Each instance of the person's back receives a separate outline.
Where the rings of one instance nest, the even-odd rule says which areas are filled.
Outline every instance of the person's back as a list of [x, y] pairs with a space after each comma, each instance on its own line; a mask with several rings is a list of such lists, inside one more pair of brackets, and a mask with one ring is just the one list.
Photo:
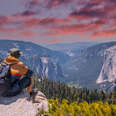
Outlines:
[[27, 65], [26, 67], [22, 62], [20, 62], [18, 58], [11, 56], [7, 56], [9, 57], [5, 58], [4, 62], [10, 65], [10, 77], [12, 81], [15, 79], [19, 79], [20, 78], [27, 73], [28, 69]]

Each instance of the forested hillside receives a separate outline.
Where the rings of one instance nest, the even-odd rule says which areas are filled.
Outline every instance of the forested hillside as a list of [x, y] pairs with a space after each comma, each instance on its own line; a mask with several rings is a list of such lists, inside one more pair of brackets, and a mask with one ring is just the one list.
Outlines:
[[33, 87], [36, 87], [46, 95], [49, 100], [50, 105], [49, 106], [49, 110], [48, 112], [40, 111], [41, 114], [47, 114], [51, 116], [116, 116], [116, 93], [110, 92], [112, 93], [106, 93], [102, 90], [98, 90], [96, 89], [90, 90], [86, 88], [82, 88], [70, 87], [64, 83], [58, 82], [53, 81], [46, 78], [40, 78], [38, 81], [36, 77], [35, 82], [35, 86]]
[[50, 80], [46, 78], [42, 78], [41, 80], [40, 78], [38, 83], [36, 80], [35, 86], [46, 95], [48, 99], [57, 99], [61, 102], [63, 99], [67, 99], [69, 103], [71, 103], [75, 101], [78, 103], [85, 101], [89, 103], [100, 101], [107, 102], [111, 104], [112, 102], [112, 104], [116, 104], [116, 93], [114, 92], [106, 93], [102, 90], [101, 89], [97, 90], [97, 89], [90, 90], [87, 88], [82, 88], [70, 87], [66, 84], [65, 83], [57, 82]]

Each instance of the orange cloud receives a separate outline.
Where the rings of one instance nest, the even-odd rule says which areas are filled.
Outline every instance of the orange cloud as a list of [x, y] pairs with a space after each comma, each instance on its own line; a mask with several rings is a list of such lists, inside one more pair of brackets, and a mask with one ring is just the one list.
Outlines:
[[99, 32], [94, 33], [92, 36], [94, 38], [98, 38], [103, 37], [108, 38], [115, 37], [116, 35], [116, 29], [114, 30], [110, 30]]
[[45, 41], [49, 44], [51, 44], [58, 43], [63, 41], [63, 39], [54, 39], [50, 40], [50, 39]]

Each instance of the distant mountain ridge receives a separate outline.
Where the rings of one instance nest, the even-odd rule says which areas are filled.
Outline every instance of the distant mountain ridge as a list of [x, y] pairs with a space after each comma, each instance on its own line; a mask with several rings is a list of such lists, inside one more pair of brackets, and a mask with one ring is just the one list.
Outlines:
[[68, 55], [67, 55], [63, 53], [58, 51], [52, 50], [49, 49], [34, 43], [30, 42], [19, 41], [13, 40], [0, 40], [0, 50], [2, 50], [2, 52], [8, 51], [10, 49], [16, 47], [14, 48], [18, 48], [25, 53], [27, 52], [32, 55], [34, 54], [38, 54], [40, 56], [48, 56], [52, 58], [52, 60], [60, 63], [64, 63], [69, 58]]
[[[15, 41], [7, 40], [9, 41], [4, 40], [0, 40], [0, 57], [4, 58], [6, 55], [7, 51], [11, 48], [16, 47], [20, 49], [23, 53], [23, 57], [22, 55], [21, 60], [22, 61], [26, 64], [33, 70], [41, 76], [43, 77], [47, 77], [53, 80], [59, 80], [67, 83], [76, 85], [80, 87], [87, 86], [85, 87], [93, 88], [97, 88], [101, 86], [103, 87], [103, 86], [96, 83], [96, 79], [97, 81], [99, 78], [100, 73], [106, 72], [104, 70], [108, 69], [113, 66], [113, 63], [115, 66], [115, 57], [113, 57], [112, 56], [111, 48], [112, 48], [116, 46], [116, 42], [99, 43], [92, 45], [89, 46], [91, 47], [84, 47], [86, 48], [80, 50], [78, 53], [76, 51], [74, 55], [72, 53], [72, 50], [70, 54], [71, 55], [64, 52], [51, 50], [49, 49], [30, 42]], [[112, 88], [113, 91], [114, 89], [114, 85], [116, 84], [111, 83], [107, 85], [104, 85], [105, 88]], [[108, 67], [104, 69], [104, 65], [107, 64], [106, 62], [110, 63], [109, 62], [111, 58], [113, 58], [112, 61], [113, 59], [112, 65], [107, 65]], [[108, 50], [110, 50], [109, 55], [107, 55], [104, 53]], [[114, 49], [113, 54], [115, 56], [115, 51]], [[104, 60], [105, 55], [107, 58], [107, 59]], [[112, 75], [106, 71], [108, 75]], [[106, 78], [103, 75], [102, 79]], [[106, 73], [103, 74], [106, 75]], [[115, 69], [110, 69], [113, 70]]]
[[80, 53], [83, 49], [86, 49], [91, 46], [98, 44], [98, 42], [78, 42], [74, 43], [58, 43], [54, 44], [46, 45], [46, 47], [52, 50], [53, 50], [53, 49], [57, 51], [61, 51], [65, 53], [71, 57], [75, 56], [75, 55]]
[[101, 71], [102, 67], [104, 63], [104, 51], [109, 48], [116, 45], [116, 42], [109, 42], [107, 43], [103, 43], [95, 45], [84, 50], [79, 54], [74, 57], [68, 62], [64, 65], [64, 67], [68, 67], [64, 70], [65, 79], [67, 82], [71, 82], [79, 84], [82, 86], [87, 86], [91, 88], [91, 87], [95, 87], [97, 86], [96, 81]]
[[[33, 70], [41, 76], [43, 77], [47, 77], [53, 80], [59, 80], [64, 77], [62, 72], [62, 68], [61, 68], [60, 64], [64, 63], [69, 57], [69, 56], [61, 52], [50, 50], [48, 49], [33, 43], [29, 42], [18, 41], [6, 40], [0, 40], [0, 57], [2, 58], [6, 57], [6, 55], [9, 50], [9, 49], [14, 48], [19, 48], [23, 53], [22, 58], [21, 56], [21, 61], [22, 61], [26, 64]], [[47, 63], [44, 62], [46, 59]]]

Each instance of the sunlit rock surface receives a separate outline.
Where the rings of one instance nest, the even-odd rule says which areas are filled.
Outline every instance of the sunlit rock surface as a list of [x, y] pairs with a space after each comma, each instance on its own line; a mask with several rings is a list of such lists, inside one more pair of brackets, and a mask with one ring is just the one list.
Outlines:
[[114, 82], [116, 79], [116, 46], [114, 46], [108, 49], [104, 52], [104, 63], [102, 69], [98, 78], [96, 82], [98, 83], [109, 82]]
[[48, 111], [48, 102], [45, 96], [42, 92], [38, 91], [35, 97], [34, 98], [34, 102], [31, 101], [33, 100], [28, 100], [28, 95], [26, 91], [23, 91], [22, 93], [14, 97], [7, 98], [3, 97], [0, 96], [0, 116], [36, 116], [40, 110]]

